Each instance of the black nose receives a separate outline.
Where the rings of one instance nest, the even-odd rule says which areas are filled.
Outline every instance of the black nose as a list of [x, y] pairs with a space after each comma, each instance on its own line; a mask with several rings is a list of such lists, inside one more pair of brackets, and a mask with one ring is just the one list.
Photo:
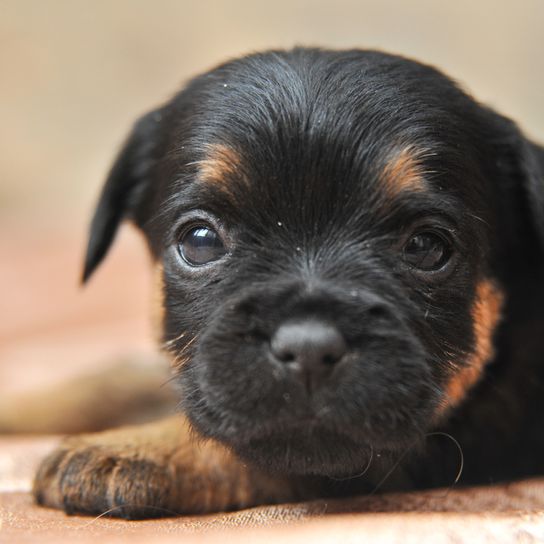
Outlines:
[[276, 359], [289, 365], [306, 380], [309, 386], [325, 378], [331, 373], [334, 366], [346, 353], [347, 348], [344, 338], [335, 326], [322, 321], [305, 319], [300, 321], [290, 321], [283, 324], [277, 329], [271, 340], [271, 350]]

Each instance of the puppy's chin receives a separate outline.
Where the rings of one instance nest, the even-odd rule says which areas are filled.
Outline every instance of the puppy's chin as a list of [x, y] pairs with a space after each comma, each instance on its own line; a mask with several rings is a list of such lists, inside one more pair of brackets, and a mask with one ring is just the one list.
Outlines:
[[354, 432], [350, 434], [325, 428], [314, 421], [300, 421], [268, 429], [264, 432], [257, 431], [253, 433], [235, 431], [229, 436], [222, 436], [207, 429], [206, 435], [219, 440], [242, 459], [267, 472], [285, 475], [312, 476], [323, 476], [337, 478], [349, 478], [367, 473], [368, 469], [383, 461], [397, 458], [409, 449], [420, 445], [423, 434], [415, 432], [402, 434], [398, 432], [391, 440], [381, 439], [365, 440], [361, 433]]
[[363, 422], [356, 426], [328, 417], [319, 418], [317, 414], [311, 415], [307, 412], [302, 416], [271, 418], [264, 421], [257, 418], [239, 418], [228, 412], [220, 413], [201, 397], [195, 406], [199, 409], [186, 409], [189, 419], [199, 435], [217, 440], [237, 454], [240, 458], [265, 471], [282, 475], [323, 476], [338, 478], [348, 478], [366, 473], [368, 468], [386, 460], [396, 459], [409, 449], [420, 446], [425, 432], [425, 422], [430, 421], [435, 405], [434, 400], [428, 398], [427, 410], [419, 410], [418, 417], [390, 429], [386, 426], [379, 429], [370, 427]]
[[242, 442], [235, 441], [230, 445], [236, 453], [243, 459], [269, 472], [275, 473], [299, 475], [315, 475], [341, 478], [361, 474], [373, 459], [373, 448], [363, 443], [357, 443], [349, 437], [318, 428], [313, 424], [302, 425], [264, 436], [259, 436]]

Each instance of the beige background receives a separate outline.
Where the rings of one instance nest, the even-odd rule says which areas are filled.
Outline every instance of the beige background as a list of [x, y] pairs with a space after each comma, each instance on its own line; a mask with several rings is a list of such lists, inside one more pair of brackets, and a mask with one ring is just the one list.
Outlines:
[[87, 220], [108, 165], [133, 118], [169, 96], [191, 76], [231, 57], [264, 48], [303, 44], [335, 47], [369, 47], [399, 52], [439, 66], [484, 101], [519, 121], [529, 134], [544, 142], [544, 0], [459, 0], [355, 0], [197, 1], [149, 0], [0, 0], [0, 301], [0, 390], [18, 391], [61, 378], [125, 352], [147, 353], [152, 349], [147, 319], [148, 281], [142, 242], [127, 230], [110, 258], [83, 293], [76, 288]]

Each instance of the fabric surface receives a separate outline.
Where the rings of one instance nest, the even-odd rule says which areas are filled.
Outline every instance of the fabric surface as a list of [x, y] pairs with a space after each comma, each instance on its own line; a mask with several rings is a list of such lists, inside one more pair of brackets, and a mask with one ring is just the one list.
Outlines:
[[344, 543], [369, 541], [414, 543], [429, 542], [531, 542], [544, 541], [544, 478], [507, 485], [468, 489], [435, 490], [429, 492], [400, 494], [260, 507], [237, 512], [142, 521], [126, 521], [103, 517], [66, 516], [63, 512], [34, 506], [29, 490], [36, 464], [59, 440], [54, 437], [0, 437], [0, 542], [95, 542], [100, 539], [110, 542], [173, 542], [194, 543], [264, 542], [301, 543], [340, 542]]

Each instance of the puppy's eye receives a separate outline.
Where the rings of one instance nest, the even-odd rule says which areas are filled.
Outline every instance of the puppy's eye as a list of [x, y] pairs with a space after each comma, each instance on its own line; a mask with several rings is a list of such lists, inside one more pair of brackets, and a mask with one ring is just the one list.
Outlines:
[[451, 253], [451, 248], [447, 241], [439, 235], [433, 232], [421, 232], [412, 236], [408, 241], [404, 247], [403, 254], [403, 258], [406, 263], [415, 268], [425, 271], [435, 271], [441, 269], [449, 260]]
[[218, 233], [208, 226], [196, 226], [185, 232], [180, 239], [178, 246], [179, 252], [184, 261], [191, 266], [201, 266], [217, 260], [223, 257], [227, 252], [223, 242]]

